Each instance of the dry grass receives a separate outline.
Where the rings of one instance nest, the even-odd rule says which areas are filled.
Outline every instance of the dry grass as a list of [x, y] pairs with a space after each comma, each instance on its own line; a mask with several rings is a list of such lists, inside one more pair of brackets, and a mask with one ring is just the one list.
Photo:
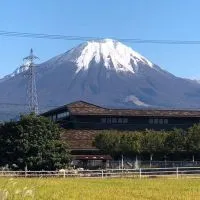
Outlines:
[[119, 200], [162, 200], [200, 200], [200, 179], [131, 179], [93, 179], [65, 178], [67, 179], [45, 178], [40, 179], [32, 178], [24, 178], [8, 179], [0, 178], [0, 199], [17, 199], [28, 199], [51, 200], [75, 200]]

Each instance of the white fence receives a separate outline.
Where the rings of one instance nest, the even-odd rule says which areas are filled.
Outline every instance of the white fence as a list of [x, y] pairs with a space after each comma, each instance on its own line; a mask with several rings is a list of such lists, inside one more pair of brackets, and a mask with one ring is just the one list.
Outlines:
[[50, 171], [0, 171], [0, 177], [59, 177], [63, 178], [70, 177], [97, 178], [113, 178], [117, 177], [126, 178], [154, 178], [158, 177], [173, 178], [200, 178], [200, 167], [177, 167], [175, 168], [150, 168], [128, 169], [113, 169], [91, 170], [72, 170]]
[[[137, 160], [137, 162], [136, 164], [136, 160], [124, 159], [123, 164], [123, 168], [128, 168], [126, 169], [135, 168], [137, 166], [143, 168], [167, 168], [184, 167], [200, 167], [200, 161], [166, 161], [168, 160], [162, 161], [149, 161]], [[122, 166], [122, 160], [117, 160], [119, 161], [110, 161], [109, 164], [110, 168], [121, 168]]]

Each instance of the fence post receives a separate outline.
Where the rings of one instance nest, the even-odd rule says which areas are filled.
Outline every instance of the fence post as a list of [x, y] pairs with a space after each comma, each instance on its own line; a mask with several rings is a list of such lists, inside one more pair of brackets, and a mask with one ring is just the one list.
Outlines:
[[27, 164], [25, 167], [25, 177], [27, 177]]
[[178, 173], [180, 173], [178, 171], [178, 166], [176, 169], [176, 174], [177, 180], [179, 175]]
[[66, 177], [66, 173], [64, 169], [63, 176], [64, 179]]
[[140, 167], [139, 172], [139, 176], [141, 180], [142, 174], [142, 169]]
[[103, 168], [101, 172], [102, 178], [104, 177], [103, 170]]

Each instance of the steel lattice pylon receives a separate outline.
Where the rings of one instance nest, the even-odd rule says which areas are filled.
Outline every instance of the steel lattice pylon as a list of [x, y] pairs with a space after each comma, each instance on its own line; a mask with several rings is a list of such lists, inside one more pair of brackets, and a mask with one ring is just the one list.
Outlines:
[[27, 69], [25, 73], [28, 80], [27, 85], [27, 101], [29, 108], [29, 112], [32, 113], [38, 114], [39, 113], [38, 106], [37, 92], [36, 85], [35, 65], [34, 62], [35, 59], [38, 59], [38, 57], [37, 57], [33, 54], [33, 50], [31, 48], [29, 56], [25, 57], [24, 60], [26, 63], [24, 65]]

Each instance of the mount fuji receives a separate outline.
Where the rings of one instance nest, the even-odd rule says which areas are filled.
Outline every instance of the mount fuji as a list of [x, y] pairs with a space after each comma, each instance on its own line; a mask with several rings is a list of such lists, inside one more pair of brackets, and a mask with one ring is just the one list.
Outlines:
[[[82, 44], [41, 64], [36, 66], [36, 76], [38, 100], [41, 112], [50, 109], [55, 106], [59, 106], [74, 101], [81, 100], [96, 104], [104, 107], [127, 108], [150, 108], [196, 109], [200, 108], [200, 84], [196, 81], [177, 77], [161, 68], [127, 46], [117, 41], [109, 39], [102, 40], [90, 41]], [[0, 119], [7, 119], [25, 111], [26, 97], [26, 90], [27, 80], [24, 75], [27, 69], [25, 68], [16, 71], [12, 74], [0, 79], [0, 109]]]

